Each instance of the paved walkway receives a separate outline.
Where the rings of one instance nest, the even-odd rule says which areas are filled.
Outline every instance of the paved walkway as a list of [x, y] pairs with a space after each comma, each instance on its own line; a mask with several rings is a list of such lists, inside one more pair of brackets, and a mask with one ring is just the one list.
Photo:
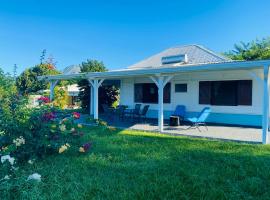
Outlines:
[[[191, 128], [187, 125], [183, 125], [178, 127], [170, 127], [165, 122], [164, 129], [163, 133], [173, 135], [182, 135], [186, 136], [199, 137], [215, 139], [229, 140], [246, 142], [250, 142], [261, 143], [262, 139], [262, 129], [258, 128], [243, 127], [237, 126], [228, 126], [214, 125], [208, 126], [208, 131], [204, 126], [200, 127], [200, 131], [195, 128]], [[145, 123], [136, 123], [131, 120], [121, 120], [114, 118], [108, 118], [101, 116], [104, 120], [108, 122], [109, 125], [114, 126], [119, 128], [148, 131], [158, 132], [158, 125], [157, 120], [149, 120]]]

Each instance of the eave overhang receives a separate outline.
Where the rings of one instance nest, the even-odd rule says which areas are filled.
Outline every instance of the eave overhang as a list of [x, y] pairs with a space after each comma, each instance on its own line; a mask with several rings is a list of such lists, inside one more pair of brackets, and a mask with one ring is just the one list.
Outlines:
[[169, 66], [157, 68], [137, 69], [130, 69], [116, 70], [104, 72], [94, 72], [84, 73], [65, 75], [66, 74], [47, 76], [41, 76], [37, 78], [40, 80], [48, 80], [46, 81], [55, 80], [59, 80], [82, 79], [117, 79], [141, 76], [152, 76], [169, 75], [181, 73], [192, 72], [214, 71], [227, 70], [241, 70], [254, 69], [261, 68], [265, 66], [270, 66], [270, 60], [261, 60], [259, 61], [236, 61], [220, 63], [203, 64], [195, 65], [173, 66]]

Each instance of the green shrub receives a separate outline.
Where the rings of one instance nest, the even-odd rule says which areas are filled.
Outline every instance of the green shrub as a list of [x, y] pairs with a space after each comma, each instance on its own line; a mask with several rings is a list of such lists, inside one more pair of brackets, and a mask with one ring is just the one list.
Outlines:
[[[10, 155], [16, 158], [20, 162], [26, 161], [34, 157], [40, 158], [53, 153], [62, 153], [72, 146], [72, 149], [76, 149], [78, 152], [80, 145], [80, 138], [83, 134], [82, 129], [82, 125], [75, 123], [75, 120], [80, 117], [78, 113], [72, 114], [67, 114], [56, 108], [52, 108], [50, 104], [45, 104], [37, 108], [27, 108], [27, 99], [20, 98], [12, 100], [7, 104], [0, 103], [1, 112], [0, 113], [0, 130], [2, 133], [0, 140], [1, 155]], [[68, 148], [61, 148], [65, 146]]]

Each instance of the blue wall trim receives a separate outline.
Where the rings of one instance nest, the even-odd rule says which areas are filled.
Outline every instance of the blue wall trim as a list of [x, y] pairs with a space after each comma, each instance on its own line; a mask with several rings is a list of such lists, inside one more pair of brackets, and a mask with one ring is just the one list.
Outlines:
[[[260, 115], [239, 114], [220, 113], [211, 113], [207, 121], [208, 122], [212, 123], [229, 124], [235, 125], [254, 126], [261, 126], [262, 122], [262, 116]], [[149, 110], [147, 116], [147, 117], [152, 118], [157, 118], [158, 116], [158, 111], [156, 110]], [[199, 113], [200, 112], [187, 112], [186, 117], [196, 117]], [[170, 111], [166, 111], [165, 109], [164, 114], [164, 119], [169, 119], [170, 115], [174, 112]]]

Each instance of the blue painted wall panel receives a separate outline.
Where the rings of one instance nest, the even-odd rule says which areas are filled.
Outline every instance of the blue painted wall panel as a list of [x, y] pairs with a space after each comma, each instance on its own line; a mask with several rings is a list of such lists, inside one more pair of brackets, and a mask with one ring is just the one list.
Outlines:
[[[242, 114], [238, 114], [218, 113], [211, 113], [207, 121], [207, 122], [225, 124], [239, 125], [252, 126], [261, 126], [262, 120], [262, 116], [260, 115], [254, 115]], [[148, 115], [149, 118], [157, 118], [158, 114], [158, 111], [156, 110], [149, 110]], [[170, 115], [174, 112], [170, 111], [164, 111], [164, 119], [169, 119]], [[198, 112], [187, 112], [187, 117], [196, 117], [198, 114]]]

